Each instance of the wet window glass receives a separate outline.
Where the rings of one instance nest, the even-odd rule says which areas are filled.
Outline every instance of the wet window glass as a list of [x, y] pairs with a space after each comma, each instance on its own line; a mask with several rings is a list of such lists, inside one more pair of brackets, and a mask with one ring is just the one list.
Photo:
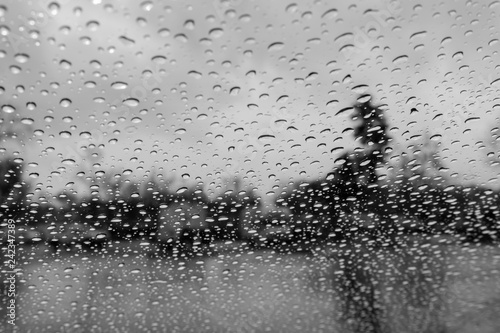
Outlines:
[[397, 0], [345, 1], [315, 1], [209, 0], [204, 1], [8, 0], [0, 1], [0, 234], [2, 254], [0, 328], [18, 332], [441, 332], [498, 332], [500, 307], [500, 124], [499, 1], [410, 2]]

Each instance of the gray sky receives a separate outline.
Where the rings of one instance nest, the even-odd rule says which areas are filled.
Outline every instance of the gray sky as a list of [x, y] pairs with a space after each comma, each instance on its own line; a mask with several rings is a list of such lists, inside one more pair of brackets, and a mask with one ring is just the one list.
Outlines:
[[[15, 113], [2, 111], [2, 117], [29, 118], [33, 120], [23, 146], [10, 144], [8, 149], [21, 151], [27, 165], [26, 172], [40, 174], [36, 181], [58, 189], [75, 179], [76, 172], [83, 171], [88, 175], [113, 167], [119, 171], [130, 169], [140, 180], [147, 171], [168, 176], [185, 177], [185, 182], [194, 183], [199, 176], [211, 191], [227, 176], [239, 176], [265, 193], [281, 183], [296, 179], [315, 180], [332, 170], [336, 156], [353, 146], [352, 136], [343, 130], [352, 125], [348, 113], [336, 115], [338, 111], [351, 105], [360, 93], [372, 93], [377, 103], [386, 104], [395, 152], [403, 151], [425, 132], [440, 144], [442, 159], [454, 180], [497, 186], [497, 170], [487, 160], [489, 129], [498, 123], [500, 77], [498, 59], [499, 1], [473, 3], [461, 1], [433, 2], [364, 1], [360, 2], [332, 1], [232, 1], [144, 1], [62, 1], [56, 6], [47, 1], [19, 3], [8, 0], [0, 14], [0, 86], [4, 87], [1, 104], [16, 106]], [[94, 143], [99, 156], [92, 158], [79, 147]], [[36, 109], [26, 108], [28, 102], [36, 102]], [[59, 167], [60, 174], [48, 175]]]

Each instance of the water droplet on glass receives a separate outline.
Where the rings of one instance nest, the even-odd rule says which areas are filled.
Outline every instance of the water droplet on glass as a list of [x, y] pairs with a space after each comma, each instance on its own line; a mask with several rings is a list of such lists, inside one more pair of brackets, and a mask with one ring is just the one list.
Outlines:
[[2, 107], [2, 111], [6, 113], [14, 113], [16, 110], [13, 106], [9, 105], [3, 105]]
[[61, 67], [62, 68], [66, 70], [70, 69], [72, 64], [68, 61], [63, 59], [63, 60], [60, 61], [59, 64]]
[[113, 82], [111, 85], [112, 88], [118, 90], [122, 90], [127, 88], [128, 86], [128, 84], [124, 82], [116, 81], [118, 82]]
[[195, 22], [192, 20], [186, 20], [184, 24], [184, 28], [188, 29], [189, 30], [193, 30], [195, 26]]
[[268, 142], [270, 140], [275, 139], [275, 136], [271, 134], [263, 134], [258, 137], [258, 140], [265, 142]]
[[287, 13], [292, 13], [292, 14], [296, 12], [298, 8], [297, 4], [295, 3], [291, 3], [293, 4], [288, 5], [285, 10], [286, 10]]
[[152, 60], [155, 63], [160, 65], [165, 64], [167, 59], [165, 58], [167, 57], [160, 55], [159, 55], [152, 57], [151, 61]]
[[170, 36], [170, 30], [166, 28], [160, 28], [162, 29], [158, 30], [158, 35], [159, 33], [160, 37], [166, 37]]
[[60, 5], [56, 2], [51, 2], [48, 6], [49, 13], [54, 16], [58, 14], [60, 9]]
[[58, 134], [63, 138], [69, 138], [73, 135], [70, 132], [66, 131], [62, 131]]
[[195, 78], [196, 79], [198, 79], [202, 78], [202, 74], [200, 72], [194, 71], [189, 71], [188, 74], [189, 75]]
[[10, 71], [14, 74], [17, 74], [21, 73], [22, 69], [18, 66], [13, 65], [9, 67]]
[[230, 91], [230, 95], [232, 96], [236, 96], [238, 95], [240, 91], [240, 87], [236, 87], [238, 86], [231, 88]]
[[35, 110], [37, 106], [34, 102], [28, 102], [26, 105], [27, 109], [31, 111]]
[[29, 60], [29, 56], [27, 54], [21, 53], [17, 53], [14, 57], [17, 62], [21, 63], [25, 63]]
[[220, 38], [223, 34], [223, 29], [219, 28], [214, 28], [209, 31], [209, 36], [213, 38]]
[[396, 65], [400, 65], [408, 61], [408, 56], [404, 55], [400, 55], [402, 56], [399, 56], [395, 58], [394, 57], [393, 63]]
[[123, 99], [123, 104], [130, 107], [137, 107], [139, 104], [139, 100], [138, 100], [134, 98], [129, 98], [124, 100]]
[[287, 95], [283, 95], [279, 97], [276, 101], [276, 102], [281, 103], [286, 103], [288, 100], [289, 96]]
[[97, 21], [94, 20], [87, 22], [86, 26], [89, 30], [94, 32], [95, 30], [96, 32], [100, 25], [101, 24]]
[[132, 39], [126, 36], [123, 36], [123, 35], [119, 37], [120, 42], [124, 45], [126, 46], [130, 46], [135, 45], [135, 40]]
[[338, 14], [338, 13], [337, 9], [330, 9], [328, 10], [322, 14], [321, 18], [324, 19], [330, 19], [335, 18]]
[[187, 36], [183, 34], [176, 34], [174, 37], [176, 40], [181, 42], [186, 43], [188, 40]]
[[21, 123], [28, 125], [32, 125], [34, 122], [35, 121], [31, 118], [22, 118], [21, 121]]
[[153, 7], [153, 2], [151, 1], [145, 1], [140, 4], [142, 5], [140, 5], [143, 10], [147, 11], [151, 11]]
[[268, 46], [268, 51], [269, 51], [273, 52], [282, 50], [284, 47], [284, 43], [280, 42], [276, 42], [271, 44]]
[[62, 99], [61, 98], [60, 105], [63, 107], [69, 107], [72, 103], [73, 102], [69, 99], [66, 98]]
[[96, 87], [96, 83], [93, 81], [86, 81], [84, 84], [85, 87], [88, 88], [92, 88]]
[[183, 187], [179, 188], [176, 192], [177, 194], [181, 194], [188, 190], [188, 188], [186, 187]]
[[430, 138], [430, 140], [435, 141], [439, 141], [442, 137], [442, 135], [440, 134], [434, 134], [436, 135], [432, 135]]
[[0, 35], [5, 36], [9, 35], [10, 31], [10, 28], [4, 25], [0, 25]]
[[494, 80], [490, 83], [491, 86], [495, 86], [499, 84], [500, 84], [500, 78], [498, 78]]

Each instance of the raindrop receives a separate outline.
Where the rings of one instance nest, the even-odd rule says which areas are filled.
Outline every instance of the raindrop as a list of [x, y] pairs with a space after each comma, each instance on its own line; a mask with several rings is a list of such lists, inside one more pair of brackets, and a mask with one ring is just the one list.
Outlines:
[[170, 36], [170, 30], [166, 28], [161, 28], [163, 29], [158, 30], [158, 35], [159, 33], [160, 37], [166, 37]]
[[436, 135], [432, 135], [430, 138], [430, 140], [435, 141], [439, 141], [442, 137], [442, 135], [440, 134], [434, 134]]
[[360, 103], [365, 103], [371, 100], [372, 96], [369, 94], [364, 94], [362, 95], [357, 98], [357, 102]]
[[230, 95], [232, 96], [236, 96], [238, 95], [240, 91], [240, 87], [236, 86], [230, 89]]
[[10, 31], [10, 28], [4, 25], [1, 25], [0, 28], [0, 35], [5, 36], [9, 35]]
[[35, 121], [31, 118], [22, 118], [21, 121], [21, 123], [28, 125], [32, 125], [34, 122]]
[[2, 107], [2, 111], [6, 113], [14, 113], [16, 110], [13, 106], [9, 105], [3, 105]]
[[95, 20], [87, 22], [86, 27], [91, 31], [95, 31], [99, 28], [100, 24], [98, 21], [93, 21]]
[[268, 46], [268, 51], [273, 52], [282, 50], [284, 47], [284, 43], [280, 42], [276, 42], [271, 44]]
[[14, 66], [11, 66], [9, 67], [11, 71], [13, 74], [17, 74], [21, 73], [22, 69], [18, 66], [12, 65]]
[[120, 42], [124, 45], [129, 46], [135, 45], [135, 40], [132, 39], [126, 36], [123, 36], [123, 35], [119, 37]]
[[337, 16], [338, 14], [338, 13], [337, 9], [330, 9], [328, 10], [322, 14], [321, 18], [324, 19], [331, 19]]
[[368, 85], [367, 85], [361, 84], [363, 85], [359, 85], [355, 86], [351, 89], [354, 93], [359, 94], [365, 93], [368, 88]]
[[326, 104], [327, 107], [333, 107], [337, 105], [338, 105], [339, 101], [337, 100], [330, 100], [332, 101], [328, 101]]
[[126, 89], [128, 86], [128, 84], [124, 82], [117, 81], [117, 82], [112, 83], [111, 86], [113, 89], [120, 90]]
[[480, 118], [478, 117], [470, 117], [466, 119], [464, 123], [466, 124], [474, 121], [480, 120]]
[[153, 2], [151, 1], [145, 1], [140, 4], [142, 5], [140, 5], [143, 10], [147, 11], [151, 11], [153, 7]]
[[193, 30], [195, 26], [195, 22], [192, 20], [186, 20], [184, 24], [184, 28], [188, 29], [189, 30]]
[[132, 107], [137, 107], [139, 104], [139, 100], [134, 98], [129, 98], [122, 101], [125, 106]]
[[396, 65], [400, 65], [408, 61], [408, 56], [406, 55], [402, 55], [400, 56], [399, 56], [393, 59], [393, 63]]
[[459, 51], [460, 52], [455, 52], [457, 53], [453, 54], [452, 58], [456, 60], [461, 60], [463, 57], [463, 52]]
[[62, 68], [66, 70], [70, 69], [72, 65], [71, 62], [68, 61], [63, 59], [63, 60], [60, 61], [59, 64], [61, 67]]
[[421, 37], [424, 38], [426, 37], [427, 33], [427, 31], [421, 31], [414, 33], [411, 35], [410, 36], [410, 40]]
[[160, 65], [165, 64], [167, 59], [166, 58], [165, 56], [158, 55], [153, 57], [152, 58], [151, 60], [155, 63]]
[[202, 74], [199, 72], [192, 70], [194, 71], [189, 71], [188, 74], [189, 75], [195, 78], [195, 79], [199, 79], [202, 78]]
[[344, 108], [338, 111], [335, 115], [339, 115], [352, 111], [354, 111], [354, 108], [352, 107], [347, 107], [345, 108]]
[[63, 159], [61, 163], [65, 165], [73, 165], [75, 164], [75, 160], [71, 159]]
[[35, 110], [37, 105], [33, 102], [28, 102], [26, 105], [27, 109], [31, 111]]
[[311, 81], [317, 78], [318, 77], [318, 73], [316, 72], [312, 72], [304, 79], [307, 81]]
[[181, 42], [186, 43], [188, 40], [187, 36], [183, 34], [177, 34], [173, 37], [177, 40]]
[[289, 96], [287, 95], [283, 95], [279, 97], [276, 101], [278, 103], [286, 103], [288, 100]]
[[60, 9], [60, 5], [56, 2], [51, 2], [48, 6], [49, 13], [54, 16], [58, 14]]
[[88, 88], [92, 88], [96, 87], [96, 83], [93, 81], [86, 81], [84, 84], [85, 87]]
[[61, 98], [60, 105], [63, 107], [69, 107], [72, 103], [73, 102], [69, 99], [66, 98], [62, 99]]
[[295, 13], [297, 11], [298, 7], [296, 3], [293, 3], [289, 5], [286, 8], [286, 12], [291, 13]]
[[25, 63], [29, 60], [29, 56], [27, 54], [21, 53], [19, 53], [14, 56], [14, 57], [17, 62], [21, 63]]
[[223, 30], [220, 28], [214, 28], [209, 31], [209, 36], [213, 38], [220, 38], [223, 34]]
[[275, 135], [269, 134], [263, 134], [258, 137], [258, 140], [265, 141], [272, 139], [275, 139]]
[[58, 134], [63, 138], [69, 138], [73, 135], [70, 132], [66, 131], [62, 131]]
[[179, 188], [176, 192], [177, 194], [181, 194], [188, 190], [188, 188], [186, 187], [183, 187]]
[[500, 78], [498, 78], [494, 80], [490, 83], [490, 85], [495, 86], [499, 84], [500, 82]]

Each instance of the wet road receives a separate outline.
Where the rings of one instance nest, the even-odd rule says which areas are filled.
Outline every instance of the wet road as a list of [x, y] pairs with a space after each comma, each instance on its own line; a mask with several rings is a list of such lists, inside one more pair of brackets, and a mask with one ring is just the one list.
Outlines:
[[[139, 253], [97, 254], [73, 253], [55, 256], [47, 254], [25, 255], [21, 274], [18, 278], [18, 332], [343, 332], [349, 329], [353, 331], [388, 332], [500, 332], [500, 248], [491, 246], [464, 247], [423, 242], [398, 249], [389, 248], [366, 251], [334, 247], [311, 254], [283, 254], [267, 250], [243, 253], [221, 254], [215, 257], [171, 258], [153, 258]], [[361, 317], [373, 324], [361, 327], [357, 323]]]

